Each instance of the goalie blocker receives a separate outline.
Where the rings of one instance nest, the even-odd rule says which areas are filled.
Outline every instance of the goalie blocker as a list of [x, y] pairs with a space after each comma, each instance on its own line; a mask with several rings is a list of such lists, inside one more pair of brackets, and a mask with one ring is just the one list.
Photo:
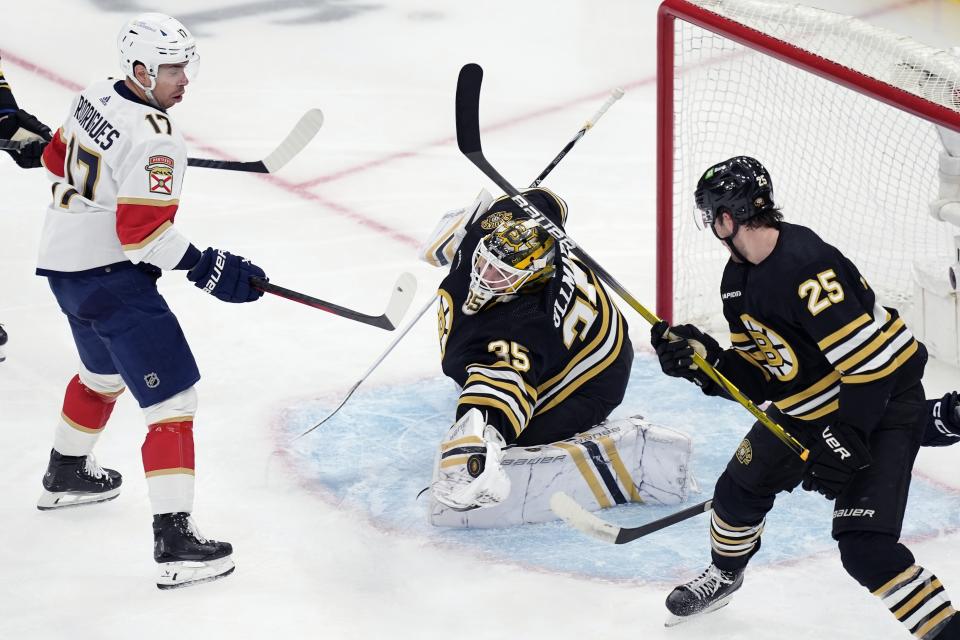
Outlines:
[[528, 447], [514, 446], [504, 449], [500, 465], [510, 480], [510, 492], [504, 500], [486, 508], [460, 511], [449, 508], [432, 499], [428, 519], [432, 525], [467, 528], [485, 528], [551, 521], [557, 519], [550, 507], [550, 498], [556, 491], [564, 491], [583, 507], [591, 511], [629, 502], [665, 505], [675, 505], [685, 502], [691, 489], [696, 490], [696, 484], [689, 467], [692, 445], [690, 438], [681, 432], [653, 424], [640, 416], [606, 421], [574, 437], [545, 445]]

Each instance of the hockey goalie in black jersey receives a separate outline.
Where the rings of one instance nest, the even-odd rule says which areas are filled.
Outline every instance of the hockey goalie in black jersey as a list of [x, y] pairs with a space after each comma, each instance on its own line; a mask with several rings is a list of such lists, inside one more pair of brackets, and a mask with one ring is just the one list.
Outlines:
[[[588, 506], [596, 508], [648, 497], [651, 501], [674, 503], [685, 497], [689, 440], [683, 435], [650, 425], [638, 418], [606, 423], [593, 432], [623, 400], [634, 355], [626, 321], [595, 274], [557, 242], [545, 229], [506, 197], [492, 203], [481, 197], [454, 234], [439, 234], [455, 243], [444, 247], [451, 259], [450, 271], [439, 287], [439, 337], [443, 372], [461, 387], [454, 423], [440, 447], [431, 491], [435, 501], [430, 520], [436, 524], [459, 526], [492, 526], [551, 519], [546, 486], [538, 500], [530, 500], [538, 479], [524, 474], [521, 481], [513, 472], [523, 466], [523, 474], [533, 467], [574, 469], [575, 484], [583, 489]], [[644, 433], [652, 428], [663, 431], [677, 462], [662, 474], [651, 472], [647, 486], [637, 482]], [[543, 188], [527, 191], [524, 197], [562, 228], [568, 215], [565, 201]], [[650, 494], [667, 488], [662, 497]], [[503, 448], [514, 445], [507, 457]]]
[[802, 486], [834, 500], [833, 531], [844, 567], [855, 580], [875, 594], [918, 639], [960, 639], [960, 622], [943, 587], [931, 572], [916, 564], [910, 551], [899, 540], [914, 459], [921, 444], [944, 444], [957, 429], [955, 393], [937, 402], [934, 417], [925, 399], [921, 379], [927, 359], [926, 347], [915, 339], [896, 310], [879, 305], [868, 282], [851, 261], [808, 228], [784, 222], [773, 201], [771, 178], [759, 161], [741, 155], [709, 168], [697, 185], [696, 200], [704, 222], [731, 252], [720, 284], [724, 314], [730, 328], [732, 348], [722, 350], [716, 340], [691, 325], [668, 327], [664, 321], [653, 327], [652, 340], [666, 374], [692, 379], [709, 395], [723, 393], [692, 361], [694, 349], [756, 403], [772, 401], [766, 413], [811, 450], [806, 464], [758, 422], [750, 430], [715, 486], [711, 527], [712, 564], [698, 578], [673, 590], [666, 602], [674, 622], [724, 606], [742, 582], [747, 562], [759, 550], [766, 517], [778, 493]]

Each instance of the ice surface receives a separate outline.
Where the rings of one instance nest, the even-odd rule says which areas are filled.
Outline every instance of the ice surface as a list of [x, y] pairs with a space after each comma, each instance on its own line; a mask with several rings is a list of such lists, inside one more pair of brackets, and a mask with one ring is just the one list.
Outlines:
[[[136, 402], [124, 395], [97, 450], [99, 461], [126, 474], [120, 498], [88, 509], [40, 514], [34, 507], [65, 384], [77, 367], [69, 332], [44, 281], [32, 274], [41, 217], [50, 189], [40, 172], [25, 173], [0, 157], [0, 274], [0, 319], [12, 337], [0, 373], [0, 424], [5, 455], [0, 487], [0, 638], [327, 638], [719, 638], [846, 639], [907, 637], [882, 606], [845, 575], [827, 538], [826, 505], [809, 496], [787, 496], [771, 518], [770, 536], [742, 591], [723, 612], [666, 632], [662, 600], [674, 580], [695, 574], [708, 546], [702, 517], [625, 547], [604, 546], [553, 525], [496, 533], [430, 531], [413, 497], [429, 478], [429, 441], [452, 415], [451, 392], [440, 376], [432, 311], [423, 319], [330, 424], [288, 450], [289, 434], [329, 410], [393, 338], [389, 334], [274, 297], [251, 305], [223, 305], [175, 274], [164, 275], [160, 286], [183, 326], [203, 372], [196, 425], [198, 522], [204, 534], [233, 542], [238, 571], [226, 580], [166, 594], [154, 587], [149, 510], [139, 456], [144, 427]], [[176, 224], [197, 246], [219, 246], [252, 258], [279, 284], [370, 313], [378, 313], [398, 272], [410, 269], [421, 279], [414, 310], [425, 304], [441, 274], [413, 260], [413, 249], [444, 211], [468, 203], [485, 181], [453, 145], [453, 90], [460, 65], [475, 60], [487, 70], [481, 108], [485, 152], [500, 171], [518, 185], [534, 178], [617, 85], [628, 91], [546, 181], [571, 203], [570, 233], [639, 299], [653, 304], [655, 18], [654, 0], [493, 0], [489, 2], [282, 0], [170, 0], [161, 6], [136, 0], [49, 0], [5, 4], [0, 34], [4, 68], [23, 106], [54, 126], [64, 117], [73, 90], [117, 71], [113, 40], [122, 21], [135, 10], [161, 10], [179, 16], [198, 32], [202, 71], [171, 118], [189, 135], [191, 155], [255, 159], [270, 151], [308, 107], [322, 107], [327, 120], [315, 141], [276, 177], [189, 171]], [[957, 450], [922, 451], [909, 519], [912, 550], [960, 598]], [[639, 358], [629, 406], [698, 437], [697, 472], [707, 489], [725, 454], [705, 441], [722, 439], [732, 448], [747, 421], [732, 404], [708, 405], [681, 385], [668, 395], [648, 359]], [[944, 47], [960, 37], [960, 4], [936, 0], [831, 0], [828, 9], [869, 14], [872, 21]], [[933, 364], [925, 381], [932, 395], [957, 386], [958, 371]], [[629, 312], [635, 344], [645, 345], [643, 320]], [[615, 513], [629, 522], [650, 517], [642, 506]], [[810, 520], [791, 537], [808, 507]], [[379, 475], [360, 473], [385, 463]]]

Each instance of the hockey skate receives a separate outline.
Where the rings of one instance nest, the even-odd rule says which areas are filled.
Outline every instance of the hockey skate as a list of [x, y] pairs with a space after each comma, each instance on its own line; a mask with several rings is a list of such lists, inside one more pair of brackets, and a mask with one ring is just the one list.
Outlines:
[[49, 510], [86, 504], [92, 504], [112, 500], [118, 496], [122, 482], [122, 475], [116, 470], [100, 468], [92, 454], [84, 456], [65, 456], [51, 448], [49, 464], [42, 481], [44, 490], [36, 505], [39, 510]]
[[671, 627], [696, 617], [719, 609], [727, 605], [735, 592], [742, 586], [744, 569], [733, 571], [722, 571], [712, 564], [699, 576], [693, 580], [677, 587], [666, 598], [666, 606], [670, 614], [664, 626]]
[[228, 575], [234, 571], [235, 566], [232, 560], [232, 544], [204, 538], [188, 513], [179, 512], [154, 515], [153, 525], [154, 537], [154, 559], [159, 565], [157, 584], [158, 589], [174, 589], [219, 579]]

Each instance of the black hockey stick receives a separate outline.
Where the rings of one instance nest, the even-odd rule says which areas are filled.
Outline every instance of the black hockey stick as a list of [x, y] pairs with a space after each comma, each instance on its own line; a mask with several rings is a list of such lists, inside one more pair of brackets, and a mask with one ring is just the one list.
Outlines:
[[[318, 109], [311, 109], [304, 114], [286, 137], [268, 156], [261, 160], [251, 161], [237, 161], [197, 158], [189, 157], [187, 166], [235, 171], [262, 173], [275, 173], [302, 151], [305, 147], [316, 135], [323, 123], [323, 113]], [[31, 141], [23, 142], [0, 139], [0, 150], [7, 150], [18, 151]]]
[[[463, 66], [459, 75], [456, 96], [456, 124], [458, 145], [462, 153], [489, 178], [494, 182], [522, 209], [545, 228], [564, 249], [573, 252], [626, 302], [652, 325], [660, 321], [659, 317], [644, 306], [619, 283], [616, 279], [532, 204], [488, 162], [482, 151], [479, 122], [479, 102], [483, 71], [479, 65], [471, 63]], [[804, 461], [809, 457], [809, 450], [761, 410], [721, 373], [717, 371], [698, 354], [694, 351], [693, 360], [699, 368], [749, 411], [759, 421]]]
[[601, 540], [615, 544], [624, 544], [688, 519], [712, 509], [712, 499], [702, 502], [667, 516], [636, 527], [625, 527], [608, 522], [589, 512], [563, 491], [552, 494], [550, 505], [552, 511], [570, 525], [584, 533]]
[[392, 332], [402, 319], [413, 299], [416, 289], [416, 280], [414, 276], [408, 273], [404, 273], [399, 276], [395, 284], [385, 312], [378, 316], [367, 315], [311, 296], [276, 285], [258, 277], [251, 277], [251, 283], [256, 289], [343, 317], [352, 320], [387, 330]]
[[[315, 430], [331, 419], [346, 403], [357, 389], [378, 366], [420, 319], [432, 306], [437, 297], [435, 296], [426, 302], [425, 306], [420, 310], [412, 320], [350, 388], [335, 408], [320, 421], [293, 439], [295, 441]], [[529, 188], [535, 188], [547, 177], [566, 155], [577, 143], [596, 123], [612, 105], [624, 95], [623, 89], [617, 88], [611, 92], [610, 96], [606, 101], [583, 126], [577, 133], [551, 161], [533, 182]]]

